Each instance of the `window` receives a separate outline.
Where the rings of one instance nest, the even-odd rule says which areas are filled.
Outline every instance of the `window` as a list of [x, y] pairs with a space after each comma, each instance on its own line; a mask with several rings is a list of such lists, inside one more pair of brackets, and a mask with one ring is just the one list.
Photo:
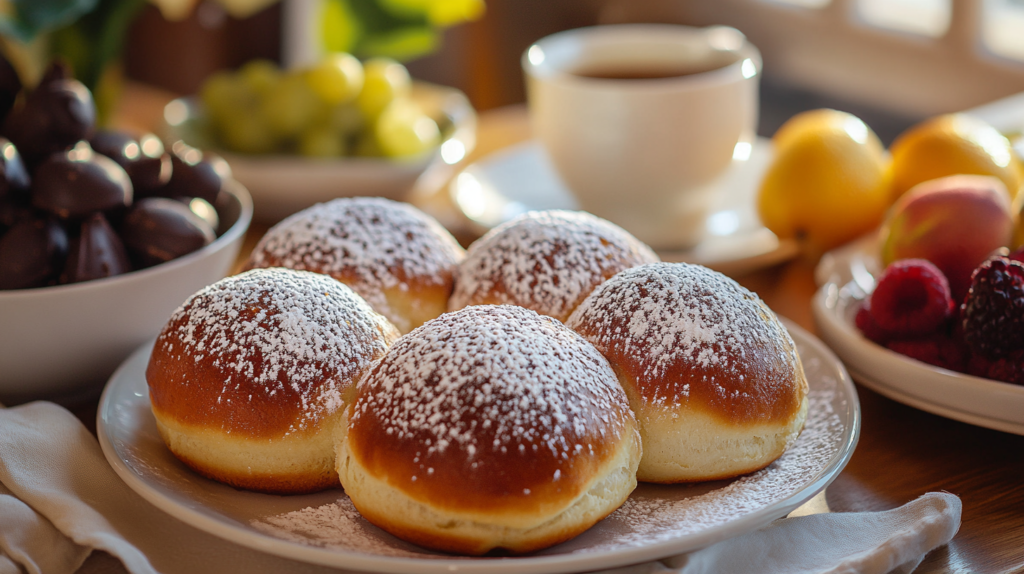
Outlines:
[[935, 38], [940, 37], [948, 31], [950, 25], [952, 6], [951, 0], [860, 0], [857, 4], [857, 15], [867, 24], [886, 29]]
[[822, 8], [830, 4], [831, 0], [764, 0], [772, 3], [805, 8]]
[[1019, 60], [1024, 60], [1024, 0], [985, 0], [983, 7], [982, 34], [984, 46], [992, 53], [1004, 57]]

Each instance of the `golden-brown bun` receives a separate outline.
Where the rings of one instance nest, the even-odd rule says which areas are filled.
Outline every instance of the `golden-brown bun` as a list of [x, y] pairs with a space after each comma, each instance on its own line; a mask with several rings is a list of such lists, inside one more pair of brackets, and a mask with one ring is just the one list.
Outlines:
[[200, 474], [237, 487], [273, 493], [309, 492], [339, 485], [334, 465], [334, 436], [344, 408], [346, 392], [398, 336], [396, 329], [346, 286], [324, 275], [277, 268], [256, 270], [219, 281], [191, 296], [173, 315], [156, 340], [146, 373], [152, 407], [159, 431], [173, 454]]
[[323, 204], [318, 204], [291, 216], [271, 228], [255, 247], [246, 265], [246, 269], [284, 267], [326, 274], [349, 286], [404, 333], [445, 312], [453, 287], [455, 270], [464, 255], [463, 249], [449, 233], [433, 219], [410, 205], [381, 198], [356, 197], [336, 199]]
[[440, 316], [400, 339], [361, 381], [347, 413], [337, 452], [338, 472], [349, 498], [366, 519], [396, 536], [427, 547], [466, 554], [481, 554], [497, 547], [520, 553], [547, 547], [577, 535], [620, 506], [636, 485], [635, 472], [640, 456], [640, 438], [625, 395], [606, 360], [590, 344], [555, 320], [516, 306], [477, 306]]
[[793, 340], [772, 311], [758, 297], [723, 275], [697, 265], [658, 263], [626, 270], [597, 288], [566, 323], [591, 342], [609, 359], [630, 399], [643, 439], [643, 455], [637, 475], [640, 481], [671, 483], [727, 478], [757, 470], [770, 464], [794, 441], [802, 429], [807, 413], [807, 383]]
[[641, 264], [660, 261], [650, 248], [616, 225], [584, 212], [552, 210], [527, 213], [495, 228], [471, 245], [463, 262], [459, 265], [455, 288], [449, 303], [449, 310], [457, 310], [471, 305], [498, 304], [518, 305], [564, 321], [595, 287], [622, 270]]

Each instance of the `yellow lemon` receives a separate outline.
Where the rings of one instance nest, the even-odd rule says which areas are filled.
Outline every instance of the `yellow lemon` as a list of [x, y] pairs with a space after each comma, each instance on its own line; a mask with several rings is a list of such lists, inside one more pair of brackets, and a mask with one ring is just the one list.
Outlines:
[[774, 156], [760, 186], [758, 200], [758, 208], [763, 224], [781, 238], [796, 238], [809, 255], [814, 257], [873, 229], [880, 224], [890, 203], [888, 157], [882, 144], [874, 133], [862, 120], [848, 113], [827, 109], [800, 113], [784, 124], [773, 138]]
[[891, 146], [894, 200], [918, 183], [951, 175], [966, 174], [988, 175], [996, 177], [1003, 181], [1013, 198], [1024, 183], [1024, 169], [1009, 140], [990, 125], [982, 120], [962, 114], [948, 114], [929, 119], [912, 127], [898, 137]]

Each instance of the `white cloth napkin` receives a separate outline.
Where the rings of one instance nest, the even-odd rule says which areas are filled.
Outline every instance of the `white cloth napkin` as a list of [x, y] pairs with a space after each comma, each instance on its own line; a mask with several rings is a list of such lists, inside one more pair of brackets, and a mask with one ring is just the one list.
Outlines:
[[[180, 574], [340, 573], [333, 569], [284, 559], [227, 542], [185, 524], [163, 513], [130, 490], [117, 476], [105, 460], [97, 441], [70, 412], [52, 403], [37, 402], [0, 411], [0, 573], [59, 574], [124, 571], [134, 574]], [[950, 541], [960, 526], [961, 504], [959, 498], [947, 493], [930, 493], [899, 508], [884, 512], [811, 515], [780, 520], [762, 529], [689, 554], [650, 563], [612, 570], [606, 574], [677, 573], [681, 574], [742, 573], [910, 573], [927, 552]]]

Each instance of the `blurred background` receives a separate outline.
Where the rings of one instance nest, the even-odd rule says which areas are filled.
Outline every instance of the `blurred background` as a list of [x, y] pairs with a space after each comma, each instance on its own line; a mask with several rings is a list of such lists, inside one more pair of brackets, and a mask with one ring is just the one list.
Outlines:
[[559, 30], [588, 25], [627, 22], [667, 22], [697, 25], [726, 24], [742, 30], [764, 55], [762, 135], [770, 135], [784, 120], [802, 109], [833, 107], [859, 114], [887, 143], [904, 128], [923, 117], [969, 108], [1024, 90], [1024, 0], [485, 0], [440, 0], [447, 14], [415, 17], [416, 10], [425, 10], [430, 0], [80, 0], [1, 1], [6, 52], [16, 52], [16, 66], [51, 51], [71, 56], [78, 76], [89, 85], [98, 85], [104, 74], [141, 82], [179, 94], [194, 93], [214, 71], [237, 68], [249, 59], [267, 59], [286, 65], [310, 60], [318, 50], [348, 50], [362, 56], [383, 53], [401, 58], [415, 78], [460, 88], [479, 111], [522, 102], [525, 97], [519, 57], [532, 41]]

